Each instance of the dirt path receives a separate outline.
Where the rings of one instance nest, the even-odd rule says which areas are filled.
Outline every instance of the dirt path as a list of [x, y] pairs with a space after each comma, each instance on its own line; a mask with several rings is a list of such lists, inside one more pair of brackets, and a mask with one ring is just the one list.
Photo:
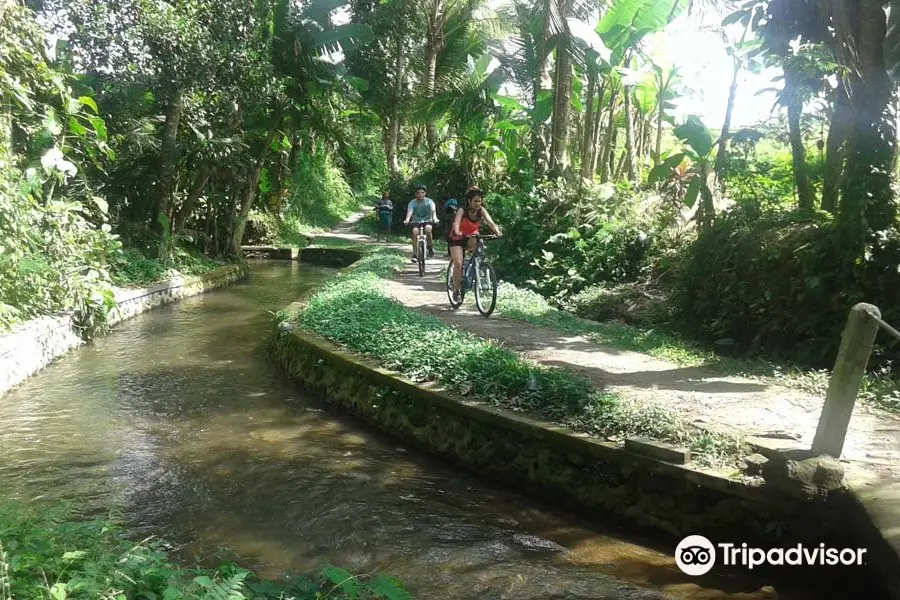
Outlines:
[[[470, 296], [460, 309], [455, 311], [450, 308], [440, 273], [448, 259], [439, 255], [427, 263], [425, 277], [419, 277], [416, 265], [409, 262], [390, 284], [390, 295], [406, 306], [431, 314], [460, 329], [500, 341], [509, 348], [544, 365], [572, 368], [590, 377], [601, 386], [623, 398], [661, 405], [678, 412], [688, 422], [738, 431], [774, 447], [810, 448], [824, 400], [798, 390], [773, 385], [754, 379], [723, 376], [703, 368], [683, 367], [647, 355], [598, 344], [582, 336], [566, 334], [495, 315], [485, 319], [478, 314]], [[896, 547], [900, 550], [900, 417], [875, 408], [857, 404], [852, 417], [841, 460], [847, 472], [848, 481], [863, 499], [874, 519]], [[352, 224], [348, 223], [328, 235], [361, 243], [375, 243], [371, 238], [353, 233]], [[390, 245], [409, 252], [409, 246]]]

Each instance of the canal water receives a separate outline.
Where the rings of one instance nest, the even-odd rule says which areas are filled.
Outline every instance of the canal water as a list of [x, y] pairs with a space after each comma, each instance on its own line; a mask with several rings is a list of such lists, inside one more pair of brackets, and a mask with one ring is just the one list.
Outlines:
[[118, 515], [135, 534], [164, 537], [186, 561], [196, 556], [212, 561], [227, 549], [241, 564], [269, 577], [313, 571], [325, 561], [358, 572], [386, 571], [400, 577], [418, 599], [562, 599], [647, 600], [661, 598], [719, 599], [824, 598], [823, 594], [770, 587], [766, 581], [705, 578], [701, 584], [678, 571], [670, 554], [591, 526], [574, 517], [421, 455], [345, 416], [340, 416], [290, 383], [265, 354], [271, 313], [300, 297], [335, 272], [291, 262], [258, 261], [246, 282], [152, 311], [120, 324], [114, 332], [72, 352], [0, 399], [0, 495], [27, 501], [73, 501], [87, 513]]

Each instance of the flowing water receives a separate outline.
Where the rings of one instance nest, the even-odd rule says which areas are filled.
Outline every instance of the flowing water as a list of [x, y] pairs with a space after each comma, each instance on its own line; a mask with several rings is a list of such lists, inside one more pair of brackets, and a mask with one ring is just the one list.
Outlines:
[[335, 273], [295, 263], [255, 262], [249, 281], [146, 313], [120, 325], [116, 331], [66, 356], [0, 400], [0, 495], [31, 500], [74, 500], [87, 511], [118, 513], [136, 534], [157, 534], [169, 540], [183, 557], [210, 557], [225, 547], [234, 552], [242, 564], [272, 578], [287, 571], [310, 572], [324, 560], [360, 572], [383, 570], [399, 576], [417, 599], [575, 599], [646, 600], [658, 598], [824, 598], [821, 593], [775, 591], [760, 580], [704, 579], [702, 587], [676, 569], [671, 556], [622, 537], [605, 533], [572, 517], [412, 452], [350, 418], [336, 414], [292, 385], [265, 355], [271, 314]]

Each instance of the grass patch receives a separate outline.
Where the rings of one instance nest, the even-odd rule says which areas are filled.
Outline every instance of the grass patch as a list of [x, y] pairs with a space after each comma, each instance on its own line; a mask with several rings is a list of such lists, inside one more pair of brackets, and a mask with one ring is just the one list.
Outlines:
[[277, 582], [262, 580], [251, 572], [231, 562], [225, 563], [215, 569], [178, 566], [166, 553], [165, 544], [158, 540], [130, 541], [117, 523], [106, 520], [83, 521], [61, 508], [28, 506], [10, 502], [0, 502], [0, 599], [29, 598], [123, 600], [127, 598], [164, 598], [170, 600], [208, 600], [219, 598], [260, 600], [289, 598], [312, 600], [326, 597], [340, 599], [392, 598], [398, 600], [411, 598], [396, 580], [386, 575], [371, 577], [353, 575], [342, 569], [326, 567], [314, 577], [290, 577]]
[[419, 313], [394, 302], [385, 292], [386, 283], [382, 278], [388, 276], [406, 260], [396, 253], [381, 252], [365, 257], [346, 272], [324, 285], [296, 316], [299, 325], [349, 349], [367, 356], [384, 367], [394, 370], [415, 381], [436, 381], [458, 395], [510, 410], [526, 412], [607, 439], [620, 440], [628, 436], [641, 435], [691, 447], [699, 461], [712, 464], [735, 458], [742, 450], [740, 440], [729, 436], [701, 432], [688, 426], [672, 413], [660, 407], [643, 406], [594, 389], [592, 381], [568, 369], [550, 368], [527, 361], [495, 342], [449, 327], [437, 318]]
[[126, 287], [146, 285], [179, 275], [183, 276], [198, 275], [210, 272], [228, 263], [210, 258], [198, 253], [181, 248], [176, 248], [173, 253], [172, 261], [166, 264], [156, 258], [150, 258], [138, 249], [126, 249], [111, 265], [110, 272], [112, 280], [115, 285]]
[[[675, 334], [661, 329], [639, 327], [617, 322], [592, 322], [555, 308], [540, 295], [533, 291], [519, 288], [503, 281], [498, 290], [497, 312], [510, 318], [567, 333], [583, 335], [594, 342], [622, 349], [645, 353], [681, 366], [704, 367], [724, 375], [757, 378], [769, 383], [799, 389], [812, 395], [825, 396], [831, 371], [804, 369], [758, 359], [743, 359], [724, 357], [697, 345], [685, 341]], [[866, 402], [900, 414], [900, 384], [888, 370], [866, 374], [858, 397]]]

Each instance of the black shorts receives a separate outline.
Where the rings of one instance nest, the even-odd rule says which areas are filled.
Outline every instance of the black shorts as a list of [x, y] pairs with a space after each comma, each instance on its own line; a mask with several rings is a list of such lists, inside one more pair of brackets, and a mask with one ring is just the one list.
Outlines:
[[469, 239], [465, 238], [457, 240], [451, 238], [447, 240], [450, 247], [457, 247], [466, 248]]

